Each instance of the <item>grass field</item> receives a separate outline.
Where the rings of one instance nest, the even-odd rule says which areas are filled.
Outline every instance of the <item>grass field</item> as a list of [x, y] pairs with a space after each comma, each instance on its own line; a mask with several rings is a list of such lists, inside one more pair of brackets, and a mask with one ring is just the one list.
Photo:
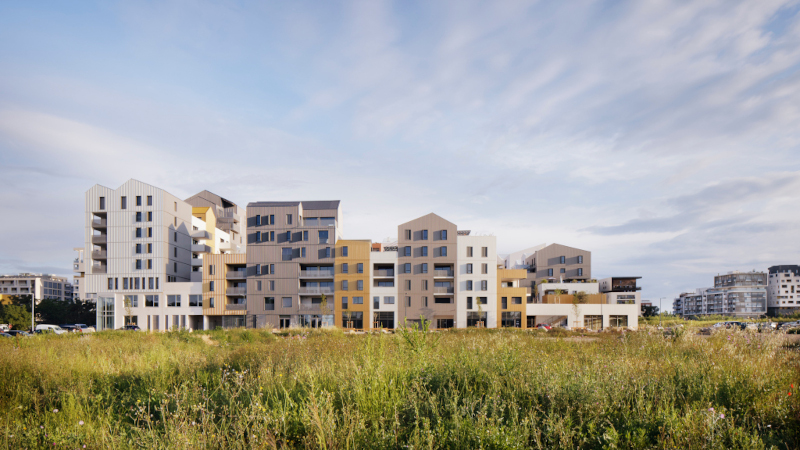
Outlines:
[[6, 431], [2, 443], [7, 448], [349, 448], [703, 448], [714, 449], [759, 448], [795, 449], [800, 447], [800, 407], [795, 389], [800, 381], [800, 355], [796, 347], [786, 346], [781, 336], [726, 332], [704, 338], [684, 331], [668, 338], [651, 330], [622, 334], [602, 333], [589, 338], [560, 331], [553, 333], [497, 330], [467, 330], [434, 334], [346, 335], [336, 331], [299, 331], [279, 337], [264, 331], [236, 330], [199, 333], [175, 332], [159, 334], [108, 332], [85, 336], [48, 336], [0, 341], [0, 419]]

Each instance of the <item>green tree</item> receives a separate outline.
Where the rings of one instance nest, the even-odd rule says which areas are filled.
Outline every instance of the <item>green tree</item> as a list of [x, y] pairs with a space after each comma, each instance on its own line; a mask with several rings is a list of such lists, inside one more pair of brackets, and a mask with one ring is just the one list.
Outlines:
[[7, 304], [5, 305], [0, 305], [0, 323], [7, 323], [13, 329], [27, 329], [31, 323], [31, 315], [30, 311], [19, 305], [11, 304]]
[[659, 307], [655, 306], [643, 306], [642, 309], [642, 313], [644, 317], [650, 317], [655, 316], [659, 314]]

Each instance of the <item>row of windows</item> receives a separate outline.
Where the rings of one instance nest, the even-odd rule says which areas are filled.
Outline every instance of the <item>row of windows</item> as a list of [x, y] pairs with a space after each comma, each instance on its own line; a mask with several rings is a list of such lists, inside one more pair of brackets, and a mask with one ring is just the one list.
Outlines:
[[[488, 257], [488, 247], [482, 247], [481, 249], [481, 253], [482, 257]], [[467, 247], [467, 257], [473, 257], [473, 247], [469, 246], [471, 247]]]
[[[134, 308], [139, 307], [139, 295], [125, 295], [123, 299], [123, 306], [127, 308], [128, 307]], [[144, 295], [144, 307], [159, 307], [159, 295]], [[167, 307], [178, 307], [182, 306], [182, 295], [167, 295]], [[189, 295], [189, 302], [188, 306], [193, 307], [197, 307], [202, 306], [202, 295]]]
[[[550, 277], [554, 276], [554, 269], [552, 268], [548, 268], [547, 272]], [[583, 268], [578, 268], [577, 271], [577, 276], [583, 276]], [[564, 274], [566, 273], [566, 269], [564, 268], [560, 268], [560, 273]]]
[[[428, 240], [428, 231], [429, 230], [425, 229], [418, 232], [419, 239], [424, 240]], [[439, 230], [438, 233], [438, 240], [447, 240], [447, 230]], [[405, 232], [405, 236], [406, 240], [412, 240], [412, 230], [406, 228]]]
[[[348, 286], [349, 286], [348, 280], [343, 280], [341, 283], [341, 289], [345, 291], [349, 290]], [[361, 291], [363, 290], [363, 280], [357, 280], [356, 286], [356, 290]]]
[[[480, 283], [480, 288], [479, 290], [483, 291], [487, 291], [488, 289], [488, 281], [486, 280], [481, 280]], [[466, 286], [465, 290], [469, 291], [473, 290], [473, 281], [471, 280], [467, 280], [466, 282]]]
[[[123, 195], [120, 199], [120, 209], [127, 209], [127, 197]], [[106, 206], [105, 197], [99, 197], [99, 210], [105, 210]], [[153, 198], [151, 194], [146, 197], [147, 202], [147, 206], [153, 206]], [[142, 196], [136, 196], [135, 198], [136, 206], [142, 206]]]
[[[136, 290], [141, 289], [159, 289], [159, 277], [122, 277], [122, 289], [127, 290], [132, 289]], [[107, 288], [110, 290], [119, 290], [120, 288], [119, 278], [111, 277], [107, 277]]]
[[[441, 257], [447, 256], [447, 246], [443, 246], [434, 248], [434, 256], [443, 256]], [[408, 257], [412, 256], [412, 246], [406, 246], [401, 249], [401, 256]], [[428, 255], [428, 247], [423, 245], [420, 249], [420, 256], [427, 257]]]
[[[335, 217], [310, 217], [302, 218], [301, 216], [300, 220], [302, 225], [307, 226], [328, 226], [335, 225]], [[255, 215], [255, 226], [275, 225], [275, 214], [269, 215]], [[285, 214], [285, 225], [293, 225], [293, 214]]]
[[[364, 273], [364, 267], [363, 263], [357, 263], [356, 268], [356, 273], [360, 274]], [[343, 263], [341, 267], [342, 269], [342, 273], [349, 273], [349, 264], [347, 263]]]

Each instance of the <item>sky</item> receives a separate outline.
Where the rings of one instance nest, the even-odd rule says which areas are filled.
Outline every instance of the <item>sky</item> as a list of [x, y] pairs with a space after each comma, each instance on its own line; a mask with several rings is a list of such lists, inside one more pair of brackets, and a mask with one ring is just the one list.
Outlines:
[[116, 188], [132, 177], [186, 198], [206, 188], [243, 206], [255, 200], [342, 200], [344, 238], [380, 241], [396, 236], [397, 225], [433, 211], [463, 229], [497, 235], [498, 252], [507, 253], [547, 242], [592, 250], [592, 277], [641, 275], [642, 298], [662, 302], [667, 310], [677, 294], [713, 284], [713, 275], [736, 270], [765, 270], [772, 264], [800, 264], [800, 3], [796, 1], [611, 1], [515, 2], [435, 1], [292, 2], [172, 0], [158, 1], [5, 1], [0, 4], [0, 243], [0, 273], [41, 272], [71, 276], [72, 248], [83, 245], [84, 193], [95, 184]]

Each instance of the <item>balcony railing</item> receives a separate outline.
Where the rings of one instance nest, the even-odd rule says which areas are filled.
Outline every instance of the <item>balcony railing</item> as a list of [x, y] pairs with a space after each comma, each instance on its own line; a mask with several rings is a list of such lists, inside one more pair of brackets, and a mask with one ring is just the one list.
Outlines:
[[192, 252], [199, 253], [208, 253], [212, 250], [211, 249], [208, 245], [202, 244], [192, 244], [191, 249]]
[[434, 294], [453, 294], [454, 292], [454, 288], [452, 287], [434, 287]]
[[191, 261], [191, 265], [194, 267], [199, 267], [203, 265], [203, 259], [201, 258], [192, 258]]
[[106, 274], [107, 272], [107, 267], [105, 266], [94, 266], [96, 267], [92, 267], [92, 274]]
[[107, 235], [95, 235], [91, 237], [91, 242], [94, 244], [103, 244], [107, 243]]
[[246, 287], [230, 287], [226, 289], [226, 295], [246, 295]]
[[318, 271], [300, 270], [300, 277], [305, 278], [334, 278], [334, 272], [326, 270], [324, 271]]
[[92, 228], [107, 228], [107, 220], [105, 219], [93, 219], [91, 223]]
[[[321, 303], [299, 303], [299, 311], [306, 311], [321, 312]], [[332, 314], [334, 308], [333, 307], [332, 302], [329, 302], [328, 307]]]
[[321, 294], [331, 295], [334, 293], [334, 289], [331, 287], [299, 287], [299, 294], [304, 294], [308, 295]]
[[373, 275], [375, 277], [394, 277], [394, 270], [392, 269], [377, 269], [379, 270], [374, 270]]
[[91, 253], [92, 259], [107, 259], [107, 252], [105, 251], [94, 251]]
[[453, 271], [446, 269], [437, 269], [435, 270], [434, 271], [434, 276], [437, 277], [441, 277], [452, 278], [453, 276]]
[[194, 231], [190, 234], [191, 238], [196, 239], [203, 240], [210, 239], [210, 235], [208, 231], [206, 230], [198, 230]]
[[228, 279], [242, 279], [246, 278], [246, 270], [231, 270], [227, 272], [226, 277]]
[[226, 306], [226, 310], [233, 311], [243, 311], [247, 309], [247, 304], [245, 303], [227, 303]]

